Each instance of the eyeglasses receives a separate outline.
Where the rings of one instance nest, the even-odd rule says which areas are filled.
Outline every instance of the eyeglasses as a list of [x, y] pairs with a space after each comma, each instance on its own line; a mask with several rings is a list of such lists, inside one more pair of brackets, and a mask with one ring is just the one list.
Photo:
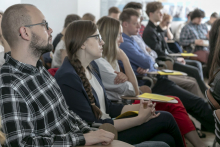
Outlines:
[[91, 36], [90, 36], [87, 38], [96, 37], [96, 39], [99, 39], [100, 44], [102, 42], [102, 38], [100, 34], [95, 35]]
[[[26, 25], [23, 27], [29, 27], [39, 25], [45, 25], [47, 30], [49, 30], [48, 22], [47, 21], [43, 21], [45, 22], [34, 24]], [[18, 35], [21, 36], [21, 35], [22, 34]]]
[[48, 22], [47, 21], [43, 21], [45, 22], [35, 24], [25, 25], [25, 27], [29, 27], [37, 25], [42, 25], [42, 24], [46, 26], [47, 30], [49, 30]]

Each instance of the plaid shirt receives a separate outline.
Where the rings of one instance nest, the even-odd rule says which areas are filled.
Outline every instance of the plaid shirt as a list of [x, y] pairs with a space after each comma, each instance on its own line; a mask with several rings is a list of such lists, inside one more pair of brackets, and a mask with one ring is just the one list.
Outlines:
[[36, 67], [22, 63], [12, 58], [9, 53], [5, 54], [6, 62], [0, 70], [0, 114], [2, 117], [2, 123], [3, 131], [6, 135], [6, 145], [14, 147], [17, 146], [40, 147], [45, 146], [62, 147], [84, 145], [85, 141], [83, 134], [89, 132], [90, 130], [89, 126], [81, 120], [81, 118], [71, 111], [69, 111], [66, 103], [60, 89], [55, 80], [42, 65], [39, 60]]
[[[180, 35], [180, 43], [184, 48], [186, 50], [189, 52], [191, 52], [193, 48], [192, 45], [193, 43], [194, 45], [195, 40], [198, 39], [207, 40], [209, 39], [205, 36], [208, 34], [208, 29], [206, 25], [204, 24], [197, 25], [192, 23], [191, 21], [190, 23], [189, 23], [183, 27], [183, 28]], [[193, 51], [204, 50], [208, 50], [208, 48], [203, 46], [195, 46], [195, 50]]]

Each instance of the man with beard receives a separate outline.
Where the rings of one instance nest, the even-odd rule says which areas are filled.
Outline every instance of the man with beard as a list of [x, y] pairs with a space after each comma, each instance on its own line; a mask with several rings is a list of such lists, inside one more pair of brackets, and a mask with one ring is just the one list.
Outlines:
[[46, 52], [51, 51], [53, 47], [51, 43], [52, 39], [51, 33], [53, 32], [44, 17], [44, 16], [35, 6], [26, 4], [19, 4], [9, 7], [5, 12], [2, 21], [2, 25], [3, 35], [11, 47], [11, 53], [7, 53], [5, 57], [5, 63], [0, 70], [0, 115], [2, 119], [2, 127], [3, 131], [6, 135], [6, 146], [12, 147], [21, 146], [32, 146], [36, 147], [47, 146], [55, 146], [64, 147], [85, 145], [90, 145], [98, 143], [108, 144], [113, 140], [114, 136], [112, 133], [101, 130], [95, 131], [91, 131], [90, 127], [78, 116], [71, 111], [69, 111], [60, 89], [55, 80], [42, 65], [39, 59], [42, 54]]

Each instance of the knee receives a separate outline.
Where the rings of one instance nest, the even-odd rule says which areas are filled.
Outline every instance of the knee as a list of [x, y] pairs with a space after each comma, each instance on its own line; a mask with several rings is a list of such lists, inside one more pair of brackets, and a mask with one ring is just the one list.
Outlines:
[[160, 112], [160, 116], [158, 117], [161, 117], [161, 120], [165, 120], [170, 122], [171, 120], [171, 122], [174, 121], [175, 121], [173, 116], [170, 112], [164, 111], [158, 111]]

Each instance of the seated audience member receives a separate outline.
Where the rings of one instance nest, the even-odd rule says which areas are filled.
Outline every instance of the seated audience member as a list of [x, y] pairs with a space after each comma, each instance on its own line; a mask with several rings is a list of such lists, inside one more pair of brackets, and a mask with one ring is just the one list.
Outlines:
[[109, 8], [108, 12], [108, 16], [115, 19], [119, 20], [120, 10], [119, 11], [118, 7], [112, 7], [110, 8]]
[[205, 22], [206, 26], [207, 24], [208, 30], [211, 30], [211, 28], [213, 24], [216, 20], [217, 19], [219, 18], [219, 15], [215, 12], [211, 14], [209, 21]]
[[[209, 75], [209, 84], [211, 88], [210, 89], [211, 92], [213, 97], [214, 97], [216, 101], [220, 104], [220, 90], [219, 92], [220, 86], [220, 61], [219, 63], [220, 55], [220, 39], [219, 35], [220, 31], [219, 26], [219, 18], [213, 25], [213, 26], [210, 32], [210, 39], [215, 39], [215, 41], [213, 40], [209, 40], [213, 43], [215, 42], [215, 45], [213, 44], [214, 50], [212, 49], [213, 54], [211, 67]], [[215, 31], [216, 37], [214, 38], [211, 33], [213, 33], [214, 29]]]
[[[102, 81], [105, 88], [108, 99], [119, 100], [122, 95], [130, 96], [134, 96], [138, 94], [136, 91], [138, 91], [137, 80], [131, 66], [128, 58], [124, 52], [119, 48], [121, 42], [123, 42], [122, 33], [122, 28], [119, 21], [113, 19], [108, 17], [102, 17], [97, 23], [98, 29], [102, 37], [103, 35], [103, 40], [105, 43], [103, 46], [103, 51], [102, 56], [103, 58], [96, 59], [95, 61], [98, 65]], [[174, 117], [180, 129], [182, 135], [186, 137], [194, 146], [202, 147], [204, 144], [199, 137], [181, 101], [177, 98], [175, 98], [178, 102], [177, 104], [165, 103], [157, 103], [155, 110], [161, 110], [170, 112]], [[124, 66], [125, 74], [121, 73], [119, 69], [119, 64], [118, 66], [117, 60], [121, 60]]]
[[94, 23], [96, 23], [96, 19], [94, 15], [90, 13], [87, 13], [83, 15], [82, 20], [89, 20], [93, 22]]
[[[212, 114], [212, 110], [208, 104], [201, 98], [196, 96], [181, 88], [171, 81], [167, 79], [167, 76], [157, 76], [157, 81], [152, 89], [152, 92], [164, 95], [170, 95], [179, 97], [186, 109], [188, 113], [192, 114], [195, 118], [201, 122], [207, 129], [213, 132], [214, 130], [214, 120]], [[136, 35], [138, 34], [138, 30], [140, 26], [138, 22], [139, 17], [139, 13], [134, 9], [129, 8], [124, 10], [123, 11], [120, 16], [120, 19], [122, 23], [123, 30], [123, 34], [122, 34], [124, 41], [124, 42], [120, 44], [120, 47], [125, 53], [128, 57], [130, 61], [132, 68], [136, 75], [139, 75], [138, 71], [139, 69], [140, 68], [144, 70], [149, 69], [150, 73], [152, 71], [156, 71], [153, 60], [148, 56], [145, 54], [132, 37], [132, 35]], [[148, 81], [141, 80], [140, 82], [139, 80], [139, 86], [145, 85], [149, 85]], [[123, 65], [121, 61], [118, 62], [123, 69]]]
[[184, 26], [182, 30], [181, 31], [179, 43], [180, 41], [180, 43], [187, 52], [193, 52], [198, 55], [197, 60], [201, 61], [203, 63], [207, 63], [208, 54], [209, 50], [208, 45], [208, 29], [206, 25], [201, 23], [203, 18], [205, 17], [205, 13], [201, 10], [200, 9], [196, 9], [192, 12], [191, 17], [191, 22]]
[[[213, 24], [211, 29], [209, 33], [209, 48], [210, 52], [209, 53], [207, 65], [206, 72], [206, 77], [209, 78], [209, 74], [211, 69], [211, 66], [212, 64], [215, 51], [218, 37], [219, 37], [220, 25], [220, 19], [217, 19]], [[211, 76], [212, 78], [212, 75]]]
[[[159, 25], [160, 27], [163, 31], [164, 32], [161, 32], [165, 38], [165, 41], [172, 40], [173, 40], [174, 37], [171, 31], [170, 25], [172, 21], [172, 16], [168, 14], [164, 13], [163, 16], [163, 18]], [[172, 52], [177, 53], [181, 53], [183, 52], [182, 49], [177, 42], [173, 42], [175, 43], [168, 43], [168, 46]]]
[[[160, 2], [151, 2], [147, 4], [146, 8], [146, 12], [149, 17], [149, 21], [146, 28], [145, 29], [142, 37], [145, 43], [158, 54], [158, 56], [169, 56], [170, 53], [173, 53], [169, 48], [167, 44], [164, 39], [163, 32], [162, 34], [163, 30], [157, 25], [158, 22], [162, 20], [162, 15], [161, 11], [163, 7], [162, 3]], [[174, 61], [173, 69], [179, 71], [181, 71], [187, 73], [189, 77], [190, 76], [196, 79], [199, 85], [202, 92], [204, 93], [207, 88], [203, 80], [203, 72], [201, 63], [197, 61], [189, 60], [185, 60], [181, 57], [176, 57], [178, 58], [174, 58], [175, 63]]]
[[181, 31], [183, 27], [191, 21], [191, 16], [192, 12], [189, 12], [187, 15], [187, 21], [183, 23], [180, 24], [175, 32], [175, 36], [174, 34], [175, 37], [175, 40], [179, 42], [180, 36]]
[[[179, 130], [171, 114], [166, 112], [155, 113], [155, 104], [151, 105], [151, 101], [147, 102], [141, 101], [141, 104], [131, 105], [114, 104], [106, 97], [106, 93], [101, 80], [98, 66], [93, 60], [102, 57], [102, 46], [104, 43], [95, 24], [90, 21], [76, 21], [69, 25], [65, 34], [65, 41], [68, 57], [66, 57], [62, 65], [56, 73], [55, 77], [60, 87], [70, 109], [72, 110], [88, 122], [107, 123], [112, 123], [118, 132], [118, 139], [125, 142], [132, 144], [140, 143], [147, 140], [161, 141], [165, 142], [170, 146], [184, 146]], [[121, 119], [112, 119], [127, 111], [139, 111], [138, 116]]]
[[70, 23], [74, 21], [82, 19], [81, 18], [81, 17], [75, 14], [70, 14], [66, 16], [64, 24], [64, 27], [61, 33], [57, 34], [57, 35], [54, 40], [53, 42], [54, 52], [55, 52], [56, 47], [60, 41], [62, 37], [63, 37], [67, 27]]
[[3, 15], [3, 12], [0, 12], [0, 68], [5, 62], [4, 55], [5, 53], [10, 51], [10, 48], [7, 42], [2, 35], [1, 24], [2, 19]]
[[[142, 14], [142, 4], [138, 2], [131, 2], [127, 3], [124, 7], [123, 10], [129, 8], [133, 8], [138, 11], [141, 17], [140, 16], [140, 21], [141, 23], [143, 19]], [[142, 23], [141, 26], [139, 30], [139, 33], [142, 37], [143, 32], [145, 28], [145, 27]]]
[[[54, 40], [53, 44], [57, 45], [56, 46], [53, 57], [52, 62], [52, 68], [59, 68], [62, 64], [64, 59], [67, 55], [65, 46], [64, 39], [63, 34], [64, 36], [67, 27], [70, 23], [74, 21], [82, 19], [77, 15], [75, 14], [71, 14], [67, 16], [65, 20], [64, 28], [61, 33], [57, 35], [56, 39]], [[59, 39], [59, 43], [55, 42], [55, 40], [58, 41]]]
[[45, 146], [56, 146], [63, 147], [76, 146], [91, 145], [99, 143], [110, 144], [114, 137], [114, 134], [101, 130], [95, 131], [91, 131], [90, 127], [76, 114], [69, 110], [61, 91], [55, 80], [42, 65], [39, 59], [42, 53], [44, 53], [53, 50], [51, 33], [53, 32], [49, 26], [44, 16], [39, 9], [32, 5], [28, 4], [17, 4], [9, 7], [5, 12], [2, 21], [2, 29], [3, 35], [10, 46], [11, 52], [7, 53], [5, 58], [6, 62], [0, 69], [0, 89], [1, 93], [0, 98], [1, 101], [0, 106], [1, 110], [0, 115], [2, 119], [2, 129], [6, 136], [6, 146], [10, 147], [25, 146], [36, 146], [40, 147]]

